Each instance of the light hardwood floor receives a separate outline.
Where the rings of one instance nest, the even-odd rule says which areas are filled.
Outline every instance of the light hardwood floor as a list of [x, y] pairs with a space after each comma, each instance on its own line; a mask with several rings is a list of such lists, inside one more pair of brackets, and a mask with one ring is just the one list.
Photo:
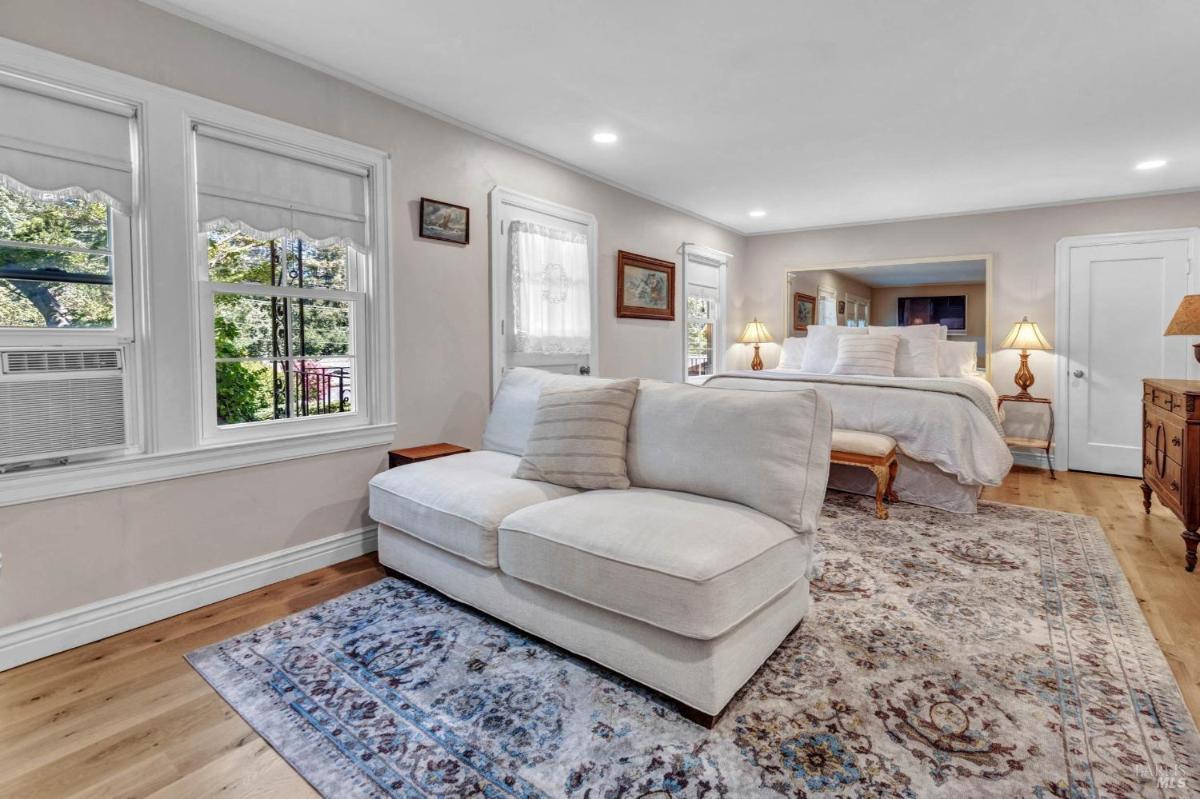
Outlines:
[[[371, 556], [365, 556], [38, 661], [0, 674], [0, 797], [237, 796], [312, 797], [313, 791], [182, 659], [186, 653], [373, 582], [384, 574]], [[1157, 504], [1150, 516], [1144, 515], [1137, 480], [1068, 472], [1052, 482], [1045, 471], [1016, 468], [1001, 487], [985, 492], [988, 499], [1092, 515], [1100, 520], [1180, 684], [1194, 718], [1200, 716], [1200, 574], [1185, 573], [1179, 523]]]

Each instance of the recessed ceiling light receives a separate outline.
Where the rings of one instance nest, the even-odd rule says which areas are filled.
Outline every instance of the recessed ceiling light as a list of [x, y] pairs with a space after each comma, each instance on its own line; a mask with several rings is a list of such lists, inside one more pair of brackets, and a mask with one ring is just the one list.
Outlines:
[[611, 144], [617, 142], [618, 138], [616, 134], [611, 132], [597, 132], [592, 137], [594, 142], [601, 144]]
[[765, 210], [755, 209], [748, 212], [748, 216], [756, 218], [763, 217], [767, 214]]
[[1151, 170], [1163, 167], [1168, 163], [1165, 159], [1151, 159], [1137, 163], [1135, 168], [1138, 170]]

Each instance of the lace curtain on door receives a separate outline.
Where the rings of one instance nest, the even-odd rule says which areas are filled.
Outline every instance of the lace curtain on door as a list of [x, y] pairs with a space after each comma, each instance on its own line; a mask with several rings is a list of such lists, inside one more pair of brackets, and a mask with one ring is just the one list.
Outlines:
[[591, 335], [590, 273], [586, 235], [515, 220], [509, 227], [509, 263], [513, 310], [513, 351], [527, 353], [570, 355], [584, 355], [590, 353]]

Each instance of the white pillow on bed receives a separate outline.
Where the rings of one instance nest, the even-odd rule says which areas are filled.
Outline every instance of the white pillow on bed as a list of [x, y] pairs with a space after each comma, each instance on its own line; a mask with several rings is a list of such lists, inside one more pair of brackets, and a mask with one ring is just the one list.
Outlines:
[[807, 329], [807, 342], [805, 346], [802, 364], [802, 371], [810, 373], [831, 374], [838, 355], [838, 338], [847, 335], [866, 335], [866, 329], [831, 325], [810, 325]]
[[842, 375], [894, 376], [897, 357], [897, 351], [900, 340], [899, 336], [877, 334], [864, 336], [844, 336], [837, 339], [838, 354], [832, 373]]
[[803, 366], [803, 361], [807, 340], [800, 337], [787, 337], [783, 343], [778, 369], [801, 370]]
[[977, 341], [937, 341], [938, 370], [941, 377], [950, 377], [971, 376], [977, 373]]
[[942, 325], [923, 324], [921, 325], [895, 326], [869, 326], [868, 329], [871, 334], [897, 335], [903, 338], [928, 338], [946, 340], [948, 328]]
[[940, 376], [939, 361], [939, 349], [942, 342], [934, 338], [899, 337], [895, 368], [895, 377], [935, 378]]

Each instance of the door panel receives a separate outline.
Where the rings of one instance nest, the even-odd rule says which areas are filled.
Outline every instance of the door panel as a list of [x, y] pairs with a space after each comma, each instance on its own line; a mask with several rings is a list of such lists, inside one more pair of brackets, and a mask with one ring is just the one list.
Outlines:
[[[498, 198], [493, 195], [493, 202], [499, 202], [498, 213], [493, 215], [492, 296], [493, 333], [493, 391], [497, 390], [505, 370], [516, 367], [531, 367], [564, 374], [588, 374], [592, 371], [596, 329], [593, 225], [571, 219], [570, 215], [588, 216], [572, 209], [561, 208], [564, 215], [531, 207], [552, 205], [529, 198]], [[542, 244], [535, 246], [525, 245], [519, 252], [538, 261], [525, 264], [523, 272], [538, 283], [525, 283], [526, 287], [539, 286], [543, 288], [522, 292], [525, 301], [545, 304], [537, 318], [550, 320], [569, 306], [576, 311], [582, 306], [587, 308], [586, 317], [590, 319], [591, 341], [585, 353], [559, 347], [546, 347], [541, 351], [524, 351], [518, 342], [513, 273], [517, 268], [511, 228], [514, 222], [526, 223], [547, 235], [537, 237]], [[586, 252], [587, 280], [574, 280], [581, 266], [580, 253]], [[571, 245], [562, 244], [566, 237], [574, 237]]]
[[1070, 259], [1069, 372], [1069, 468], [1130, 476], [1141, 474], [1141, 379], [1150, 376], [1180, 378], [1187, 376], [1187, 340], [1181, 337], [1165, 337], [1161, 335], [1188, 286], [1188, 240], [1175, 238], [1165, 241], [1072, 247]]

